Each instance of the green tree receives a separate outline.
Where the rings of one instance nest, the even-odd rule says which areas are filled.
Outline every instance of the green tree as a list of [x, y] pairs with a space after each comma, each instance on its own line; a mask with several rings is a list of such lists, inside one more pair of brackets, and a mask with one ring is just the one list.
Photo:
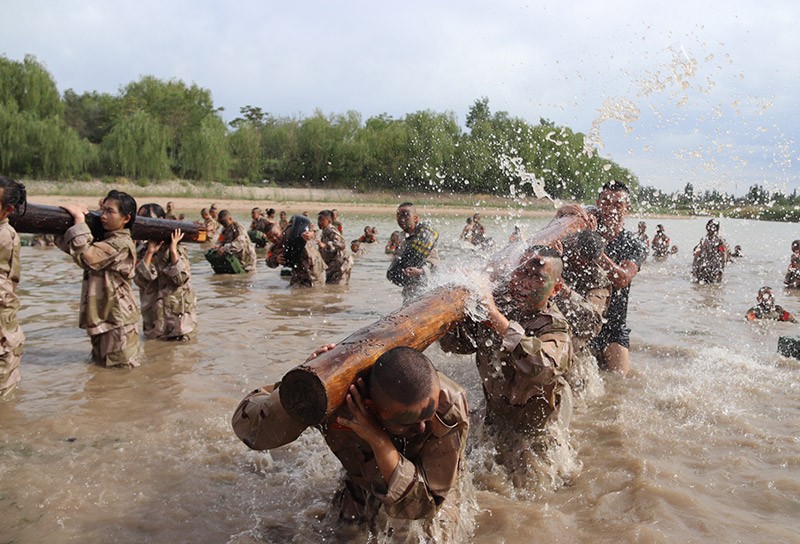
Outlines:
[[138, 111], [123, 118], [117, 122], [101, 144], [102, 160], [107, 172], [138, 178], [143, 177], [155, 179], [162, 179], [169, 176], [170, 170], [170, 163], [167, 154], [167, 147], [169, 138], [163, 126], [146, 111]]

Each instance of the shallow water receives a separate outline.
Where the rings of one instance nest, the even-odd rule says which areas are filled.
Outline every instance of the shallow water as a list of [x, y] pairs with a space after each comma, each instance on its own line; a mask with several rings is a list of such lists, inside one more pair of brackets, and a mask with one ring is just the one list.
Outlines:
[[[388, 261], [381, 244], [357, 259], [350, 286], [295, 291], [260, 259], [258, 273], [247, 277], [213, 276], [198, 247], [189, 248], [199, 303], [200, 335], [190, 343], [144, 342], [146, 360], [138, 370], [114, 371], [88, 365], [89, 340], [76, 326], [81, 271], [58, 249], [22, 248], [21, 318], [26, 335], [22, 383], [12, 398], [0, 404], [0, 542], [197, 542], [367, 542], [368, 531], [336, 524], [329, 502], [337, 486], [338, 464], [315, 431], [308, 431], [293, 444], [270, 453], [250, 452], [233, 434], [228, 420], [245, 392], [278, 379], [320, 344], [341, 339], [401, 306], [400, 292], [383, 277]], [[777, 302], [792, 311], [800, 311], [800, 293], [781, 288], [796, 225], [723, 219], [721, 235], [747, 255], [730, 265], [722, 286], [697, 286], [689, 283], [690, 251], [703, 234], [705, 220], [649, 220], [651, 234], [659, 221], [681, 251], [663, 263], [646, 262], [632, 289], [629, 319], [632, 330], [632, 373], [627, 379], [604, 374], [605, 394], [578, 411], [573, 419], [573, 442], [584, 468], [570, 485], [556, 491], [515, 489], [492, 463], [490, 447], [473, 439], [469, 460], [475, 505], [465, 506], [465, 519], [475, 519], [474, 542], [798, 542], [800, 511], [800, 362], [776, 354], [779, 335], [800, 335], [800, 324], [747, 322], [742, 318], [762, 284], [775, 286]], [[469, 357], [446, 356], [434, 345], [426, 352], [438, 367], [468, 388], [471, 406], [480, 410], [481, 395], [474, 364]], [[476, 255], [456, 242], [464, 218], [437, 218], [444, 260], [472, 261]], [[348, 238], [355, 238], [366, 224], [377, 224], [384, 242], [395, 228], [392, 216], [345, 217]], [[487, 235], [505, 240], [513, 225], [486, 217]], [[518, 220], [530, 234], [547, 221]]]

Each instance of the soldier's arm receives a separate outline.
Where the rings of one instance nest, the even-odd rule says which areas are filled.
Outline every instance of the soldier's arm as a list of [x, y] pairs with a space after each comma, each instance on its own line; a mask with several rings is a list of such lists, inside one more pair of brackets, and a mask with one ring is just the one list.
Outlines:
[[531, 336], [519, 323], [512, 321], [503, 337], [502, 347], [513, 354], [511, 359], [517, 374], [515, 380], [520, 384], [526, 382], [531, 385], [545, 386], [553, 383], [558, 375], [562, 374], [566, 369], [560, 367], [570, 348], [569, 332], [566, 323], [554, 322], [550, 316], [541, 316], [542, 324], [538, 324], [535, 330], [535, 336]]
[[119, 250], [111, 244], [105, 241], [95, 241], [88, 226], [84, 221], [71, 226], [59, 241], [59, 247], [70, 254], [78, 265], [86, 269], [101, 270], [113, 263]]

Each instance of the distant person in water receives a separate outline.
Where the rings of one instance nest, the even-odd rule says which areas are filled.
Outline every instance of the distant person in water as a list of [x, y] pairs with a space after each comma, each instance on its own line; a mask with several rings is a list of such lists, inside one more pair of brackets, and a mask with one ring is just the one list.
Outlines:
[[343, 224], [340, 219], [339, 217], [339, 213], [338, 209], [333, 208], [335, 209], [331, 209], [331, 211], [333, 218], [332, 224], [333, 224], [342, 235], [343, 233]]
[[285, 229], [288, 224], [287, 215], [285, 211], [280, 211], [279, 214], [279, 221], [278, 225], [281, 230]]
[[359, 239], [353, 239], [350, 244], [351, 253], [353, 257], [360, 257], [366, 253], [366, 249], [362, 245]]
[[477, 245], [483, 244], [486, 240], [485, 232], [485, 228], [481, 222], [481, 217], [480, 213], [475, 212], [472, 217], [472, 236], [471, 240], [472, 244]]
[[207, 235], [207, 240], [212, 242], [216, 241], [217, 232], [219, 228], [219, 224], [216, 219], [212, 217], [210, 212], [207, 208], [203, 208], [200, 213], [201, 213], [202, 223], [206, 231]]
[[174, 204], [172, 201], [168, 201], [166, 205], [166, 209], [164, 217], [164, 219], [173, 220], [177, 220], [177, 216], [174, 212]]
[[796, 323], [797, 321], [795, 317], [781, 306], [775, 304], [774, 299], [774, 293], [771, 287], [765, 286], [758, 291], [757, 300], [757, 305], [749, 309], [746, 314], [746, 319], [750, 321], [758, 319], [769, 319], [781, 321], [786, 321]]
[[653, 238], [651, 246], [653, 257], [657, 259], [665, 258], [669, 255], [670, 238], [666, 235], [664, 227], [662, 224], [658, 224], [656, 228], [656, 233]]
[[794, 240], [791, 245], [792, 252], [789, 265], [785, 276], [784, 283], [787, 287], [794, 288], [800, 288], [800, 240]]
[[363, 235], [358, 239], [362, 243], [371, 244], [377, 242], [376, 231], [377, 230], [370, 226], [365, 226]]
[[706, 227], [707, 234], [694, 249], [692, 271], [693, 281], [697, 283], [718, 283], [722, 281], [724, 268], [729, 260], [730, 250], [728, 244], [719, 236], [720, 222], [716, 219], [712, 219], [707, 222]]
[[385, 247], [385, 254], [396, 254], [400, 247], [403, 240], [402, 231], [393, 231], [388, 242]]
[[466, 224], [462, 231], [459, 239], [472, 243], [473, 229], [473, 220], [471, 216], [466, 219]]
[[649, 254], [650, 247], [650, 243], [648, 235], [646, 231], [647, 225], [645, 221], [638, 221], [638, 230], [636, 236], [645, 248], [646, 256]]
[[318, 224], [320, 231], [320, 236], [318, 242], [319, 250], [326, 267], [326, 284], [341, 285], [348, 285], [353, 264], [353, 258], [342, 235], [332, 223], [332, 212], [328, 210], [321, 210], [318, 215]]
[[440, 234], [419, 218], [413, 203], [407, 202], [400, 205], [397, 210], [396, 215], [398, 226], [406, 233], [406, 237], [401, 247], [387, 271], [387, 278], [393, 283], [403, 287], [403, 296], [406, 303], [426, 282], [426, 277], [439, 263], [439, 257], [435, 246]]
[[743, 257], [742, 250], [741, 252], [742, 249], [740, 245], [735, 245], [733, 250], [730, 255], [730, 257], [735, 258], [739, 258]]
[[219, 214], [219, 219], [223, 228], [216, 246], [217, 255], [227, 254], [239, 260], [239, 261], [246, 272], [254, 272], [256, 269], [256, 263], [257, 259], [256, 254], [255, 247], [252, 243], [243, 225], [235, 220], [228, 210], [222, 210]]
[[515, 243], [521, 240], [522, 236], [521, 231], [519, 225], [515, 225], [512, 233], [509, 238], [509, 243]]

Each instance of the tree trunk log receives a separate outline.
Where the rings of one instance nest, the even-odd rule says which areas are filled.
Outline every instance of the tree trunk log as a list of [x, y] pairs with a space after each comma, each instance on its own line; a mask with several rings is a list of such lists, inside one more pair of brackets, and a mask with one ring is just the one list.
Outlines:
[[[14, 213], [9, 217], [9, 222], [19, 233], [49, 234], [61, 235], [74, 224], [74, 219], [70, 213], [59, 207], [29, 203], [24, 214]], [[172, 232], [176, 229], [181, 229], [184, 233], [183, 242], [206, 242], [207, 234], [204, 227], [192, 222], [159, 219], [137, 216], [131, 230], [132, 239], [170, 242]], [[96, 211], [90, 211], [86, 216], [86, 220], [95, 238], [102, 238], [104, 233], [100, 220], [100, 213]]]
[[[395, 347], [410, 347], [421, 351], [440, 338], [456, 323], [464, 319], [470, 292], [464, 287], [445, 287], [434, 290], [409, 304], [352, 334], [328, 351], [288, 372], [283, 378], [279, 390], [281, 403], [289, 415], [307, 425], [317, 425], [338, 408], [344, 400], [350, 386], [358, 376], [370, 368], [380, 355]], [[552, 221], [544, 228], [525, 242], [526, 246], [537, 244], [546, 245], [587, 228], [586, 223], [579, 216], [566, 216]], [[517, 252], [506, 248], [494, 257], [487, 268], [493, 273], [509, 273], [517, 266], [517, 262], [508, 262]]]

